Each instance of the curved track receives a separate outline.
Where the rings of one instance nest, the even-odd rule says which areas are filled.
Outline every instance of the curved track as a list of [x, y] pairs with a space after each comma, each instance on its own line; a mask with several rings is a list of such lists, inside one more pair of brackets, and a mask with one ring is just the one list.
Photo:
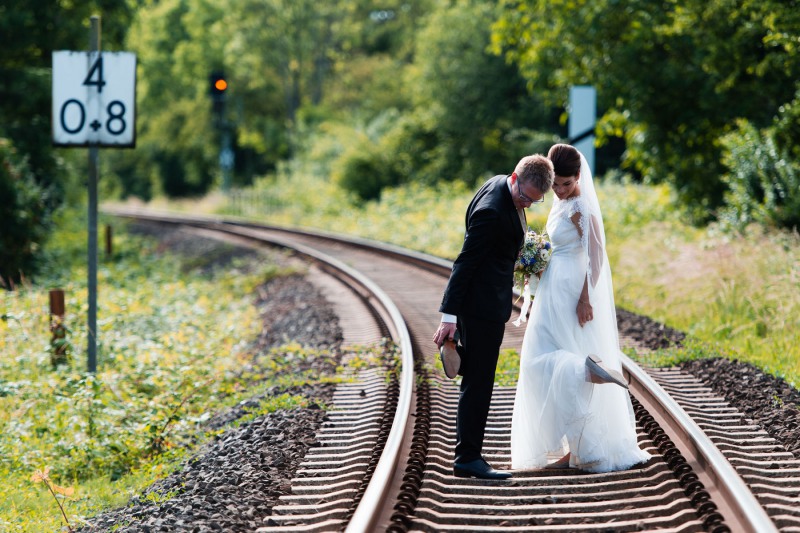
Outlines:
[[[282, 246], [311, 259], [315, 267], [342, 282], [354, 296], [342, 310], [343, 320], [355, 324], [373, 323], [373, 340], [388, 334], [400, 349], [400, 370], [390, 383], [368, 371], [337, 392], [334, 409], [319, 436], [320, 443], [293, 482], [293, 493], [274, 509], [269, 525], [258, 531], [455, 531], [634, 531], [651, 530], [694, 531], [800, 531], [800, 464], [789, 454], [779, 453], [763, 432], [751, 427], [716, 398], [680, 372], [641, 368], [629, 359], [623, 362], [636, 412], [640, 445], [656, 457], [647, 464], [625, 472], [602, 474], [546, 470], [519, 472], [508, 482], [491, 482], [453, 478], [451, 471], [457, 387], [432, 370], [435, 350], [430, 340], [439, 321], [438, 302], [450, 272], [450, 262], [383, 244], [322, 233], [266, 226], [236, 220], [123, 209], [106, 209], [112, 215], [165, 224], [179, 224], [207, 234], [257, 245]], [[488, 460], [501, 468], [510, 466], [509, 441], [514, 388], [496, 386], [484, 450]], [[503, 347], [520, 347], [524, 329], [508, 325]]]

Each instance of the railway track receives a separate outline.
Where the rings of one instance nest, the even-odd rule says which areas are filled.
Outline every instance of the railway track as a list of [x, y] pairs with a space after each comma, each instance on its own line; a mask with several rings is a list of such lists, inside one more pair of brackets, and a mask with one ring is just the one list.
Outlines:
[[[236, 220], [124, 209], [108, 209], [109, 214], [159, 224], [178, 224], [209, 237], [228, 239], [254, 246], [281, 246], [308, 258], [335, 296], [346, 338], [360, 342], [389, 337], [398, 345], [399, 363], [391, 372], [365, 371], [337, 390], [333, 408], [318, 437], [320, 445], [310, 452], [292, 485], [292, 494], [282, 498], [262, 532], [285, 531], [642, 531], [646, 530], [732, 532], [800, 531], [800, 462], [694, 378], [679, 371], [642, 368], [626, 358], [623, 371], [630, 382], [640, 446], [655, 456], [650, 462], [628, 471], [602, 474], [545, 470], [517, 472], [511, 480], [492, 482], [454, 478], [451, 473], [457, 386], [432, 370], [435, 351], [430, 339], [439, 320], [438, 303], [450, 272], [450, 262], [382, 244], [328, 234], [259, 225]], [[500, 468], [510, 467], [509, 444], [514, 388], [496, 386], [484, 449], [488, 461]], [[503, 347], [520, 347], [524, 329], [508, 325]]]

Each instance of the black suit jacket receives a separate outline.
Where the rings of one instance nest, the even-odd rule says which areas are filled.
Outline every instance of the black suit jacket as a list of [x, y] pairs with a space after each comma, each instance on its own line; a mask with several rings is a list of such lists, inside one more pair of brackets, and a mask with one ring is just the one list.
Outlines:
[[462, 249], [454, 263], [439, 311], [448, 314], [470, 316], [505, 323], [510, 317], [512, 309], [513, 268], [523, 241], [524, 233], [506, 181], [507, 175], [498, 175], [487, 181], [479, 190], [469, 205], [466, 214], [466, 231]]

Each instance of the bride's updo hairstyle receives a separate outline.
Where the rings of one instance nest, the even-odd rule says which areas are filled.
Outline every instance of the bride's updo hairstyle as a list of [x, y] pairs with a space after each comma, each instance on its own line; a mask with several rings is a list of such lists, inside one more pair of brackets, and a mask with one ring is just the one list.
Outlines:
[[581, 159], [580, 154], [577, 149], [570, 145], [564, 144], [555, 144], [550, 149], [548, 153], [548, 157], [553, 164], [555, 175], [561, 177], [570, 177], [578, 174], [581, 167]]

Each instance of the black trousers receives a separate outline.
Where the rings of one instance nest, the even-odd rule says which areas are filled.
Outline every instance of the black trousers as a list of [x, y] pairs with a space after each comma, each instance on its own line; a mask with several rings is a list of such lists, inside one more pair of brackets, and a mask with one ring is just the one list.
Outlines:
[[485, 429], [493, 391], [494, 381], [500, 346], [503, 339], [505, 324], [476, 318], [459, 316], [457, 326], [463, 347], [461, 369], [462, 378], [461, 382], [456, 424], [457, 442], [455, 452], [455, 461], [461, 463], [469, 462], [482, 457], [481, 453]]

